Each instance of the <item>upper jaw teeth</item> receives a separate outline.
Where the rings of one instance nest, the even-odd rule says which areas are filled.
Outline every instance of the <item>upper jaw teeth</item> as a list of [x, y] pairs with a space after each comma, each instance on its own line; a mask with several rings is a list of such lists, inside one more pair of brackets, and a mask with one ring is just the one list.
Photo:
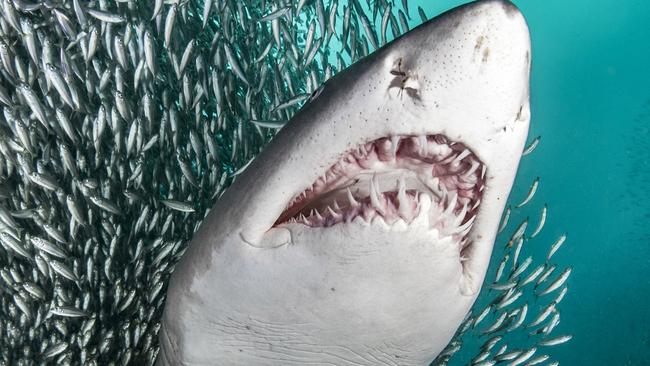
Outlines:
[[[371, 222], [379, 219], [390, 225], [412, 225], [419, 221], [419, 216], [426, 216], [430, 226], [436, 226], [439, 232], [450, 235], [467, 234], [475, 217], [482, 193], [486, 168], [471, 151], [461, 143], [450, 142], [442, 135], [401, 136], [397, 135], [379, 139], [360, 145], [346, 154], [309, 188], [293, 199], [282, 220], [277, 223], [295, 222], [313, 226], [329, 226], [339, 223]], [[306, 205], [313, 211], [306, 217], [298, 212], [307, 212]], [[430, 203], [423, 213], [423, 200]], [[342, 199], [341, 207], [332, 197]]]

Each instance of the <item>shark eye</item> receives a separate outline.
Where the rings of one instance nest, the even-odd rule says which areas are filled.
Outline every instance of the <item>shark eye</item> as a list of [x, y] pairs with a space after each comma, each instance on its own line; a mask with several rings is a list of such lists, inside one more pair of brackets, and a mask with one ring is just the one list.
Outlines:
[[426, 217], [429, 226], [437, 229], [443, 235], [455, 235], [463, 242], [471, 228], [480, 205], [485, 182], [486, 167], [471, 150], [461, 143], [450, 141], [443, 135], [422, 135], [418, 136], [396, 136], [381, 138], [358, 146], [345, 154], [307, 189], [292, 199], [276, 222], [276, 226], [294, 224], [316, 227], [327, 227], [343, 224], [364, 224], [382, 221], [388, 226], [399, 225], [412, 225], [420, 217]]

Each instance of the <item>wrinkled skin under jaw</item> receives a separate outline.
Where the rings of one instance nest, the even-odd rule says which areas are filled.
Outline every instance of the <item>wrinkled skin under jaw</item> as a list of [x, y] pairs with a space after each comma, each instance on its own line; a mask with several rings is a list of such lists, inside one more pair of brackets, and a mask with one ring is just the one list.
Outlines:
[[405, 231], [414, 225], [424, 226], [434, 232], [436, 237], [449, 237], [458, 244], [461, 251], [468, 246], [468, 235], [478, 212], [485, 183], [486, 167], [470, 149], [460, 142], [451, 141], [443, 135], [396, 135], [375, 140], [361, 145], [343, 155], [340, 160], [307, 189], [291, 201], [276, 223], [275, 227], [290, 227], [295, 224], [311, 227], [329, 227], [335, 225], [372, 225], [394, 231]]

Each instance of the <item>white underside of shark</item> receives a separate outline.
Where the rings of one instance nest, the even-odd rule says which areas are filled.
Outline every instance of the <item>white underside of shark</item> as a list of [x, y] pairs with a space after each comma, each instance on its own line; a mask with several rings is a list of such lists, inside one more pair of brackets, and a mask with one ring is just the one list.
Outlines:
[[203, 222], [173, 274], [169, 287], [160, 334], [159, 365], [428, 365], [449, 342], [479, 293], [490, 258], [499, 220], [511, 188], [528, 131], [529, 103], [530, 40], [526, 23], [520, 12], [509, 2], [492, 0], [472, 3], [450, 11], [414, 29], [327, 81], [305, 107], [285, 126], [220, 199]]

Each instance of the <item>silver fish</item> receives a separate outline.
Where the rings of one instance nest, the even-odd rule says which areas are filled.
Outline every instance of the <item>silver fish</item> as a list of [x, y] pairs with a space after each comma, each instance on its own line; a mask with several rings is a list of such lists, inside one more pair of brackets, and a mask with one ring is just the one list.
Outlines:
[[527, 361], [534, 355], [537, 350], [538, 349], [534, 347], [524, 352], [523, 352], [513, 360], [512, 361], [509, 365], [510, 366], [517, 366], [522, 364]]
[[73, 104], [72, 98], [68, 89], [67, 84], [64, 79], [59, 72], [58, 68], [53, 65], [49, 63], [46, 66], [46, 74], [49, 79], [51, 83], [57, 91], [62, 100], [68, 105], [74, 109], [76, 108], [74, 102]]
[[42, 238], [35, 236], [31, 236], [30, 240], [34, 247], [53, 256], [61, 258], [67, 258], [67, 254], [62, 248], [55, 244], [49, 241]]
[[538, 325], [542, 322], [554, 311], [555, 311], [555, 303], [551, 303], [545, 307], [538, 315], [527, 327], [533, 327]]
[[572, 335], [563, 335], [552, 338], [544, 340], [539, 342], [538, 343], [539, 346], [552, 346], [562, 344], [567, 342], [572, 339]]
[[18, 254], [26, 258], [31, 258], [30, 253], [26, 249], [21, 241], [13, 237], [9, 234], [5, 232], [0, 232], [0, 241], [5, 248], [9, 249]]
[[504, 230], [508, 223], [511, 211], [511, 207], [507, 207], [505, 212], [501, 223], [499, 228], [498, 233], [500, 233]]
[[50, 309], [50, 313], [59, 316], [71, 318], [86, 317], [89, 315], [86, 312], [71, 306], [56, 306]]
[[228, 43], [224, 43], [224, 51], [228, 62], [237, 76], [245, 83], [243, 84], [250, 85], [236, 57]]
[[80, 280], [79, 279], [75, 273], [65, 264], [61, 262], [54, 260], [49, 260], [48, 262], [50, 266], [53, 270], [55, 272], [64, 278], [65, 278], [71, 281], [77, 282]]
[[104, 11], [91, 8], [86, 8], [86, 12], [93, 17], [103, 22], [117, 24], [125, 22], [126, 20], [124, 17], [118, 14], [111, 13]]
[[168, 48], [170, 45], [171, 37], [176, 17], [177, 9], [177, 5], [175, 4], [170, 7], [165, 21], [164, 34], [164, 38], [165, 44]]
[[273, 11], [259, 19], [260, 22], [266, 22], [274, 20], [278, 18], [286, 16], [291, 11], [291, 7], [287, 6], [286, 6]]
[[31, 109], [34, 114], [41, 124], [49, 131], [50, 127], [46, 119], [45, 111], [43, 106], [39, 100], [30, 86], [24, 83], [19, 83], [18, 89], [26, 100], [28, 105]]
[[554, 291], [565, 283], [569, 277], [572, 271], [572, 267], [568, 267], [544, 290], [539, 293], [538, 296], [542, 296], [550, 293]]
[[547, 207], [546, 203], [543, 207], [540, 217], [540, 220], [537, 226], [533, 232], [532, 234], [531, 232], [530, 238], [535, 238], [533, 237], [537, 236], [544, 226], [546, 221], [547, 213]]
[[540, 142], [541, 136], [537, 136], [531, 143], [531, 144], [527, 146], [524, 150], [522, 154], [522, 156], [524, 156], [528, 155], [533, 152]]
[[547, 261], [556, 253], [565, 241], [566, 239], [566, 234], [563, 234], [552, 244], [547, 255]]
[[189, 203], [175, 200], [162, 200], [161, 202], [166, 206], [174, 210], [180, 211], [183, 212], [194, 212], [195, 210], [193, 206]]
[[524, 200], [514, 207], [519, 208], [527, 204], [534, 196], [537, 190], [539, 183], [540, 179], [541, 178], [537, 177], [532, 184], [528, 193]]
[[522, 287], [533, 281], [545, 270], [545, 266], [544, 264], [540, 264], [536, 269], [531, 272], [528, 276], [523, 279], [519, 285], [521, 287]]

